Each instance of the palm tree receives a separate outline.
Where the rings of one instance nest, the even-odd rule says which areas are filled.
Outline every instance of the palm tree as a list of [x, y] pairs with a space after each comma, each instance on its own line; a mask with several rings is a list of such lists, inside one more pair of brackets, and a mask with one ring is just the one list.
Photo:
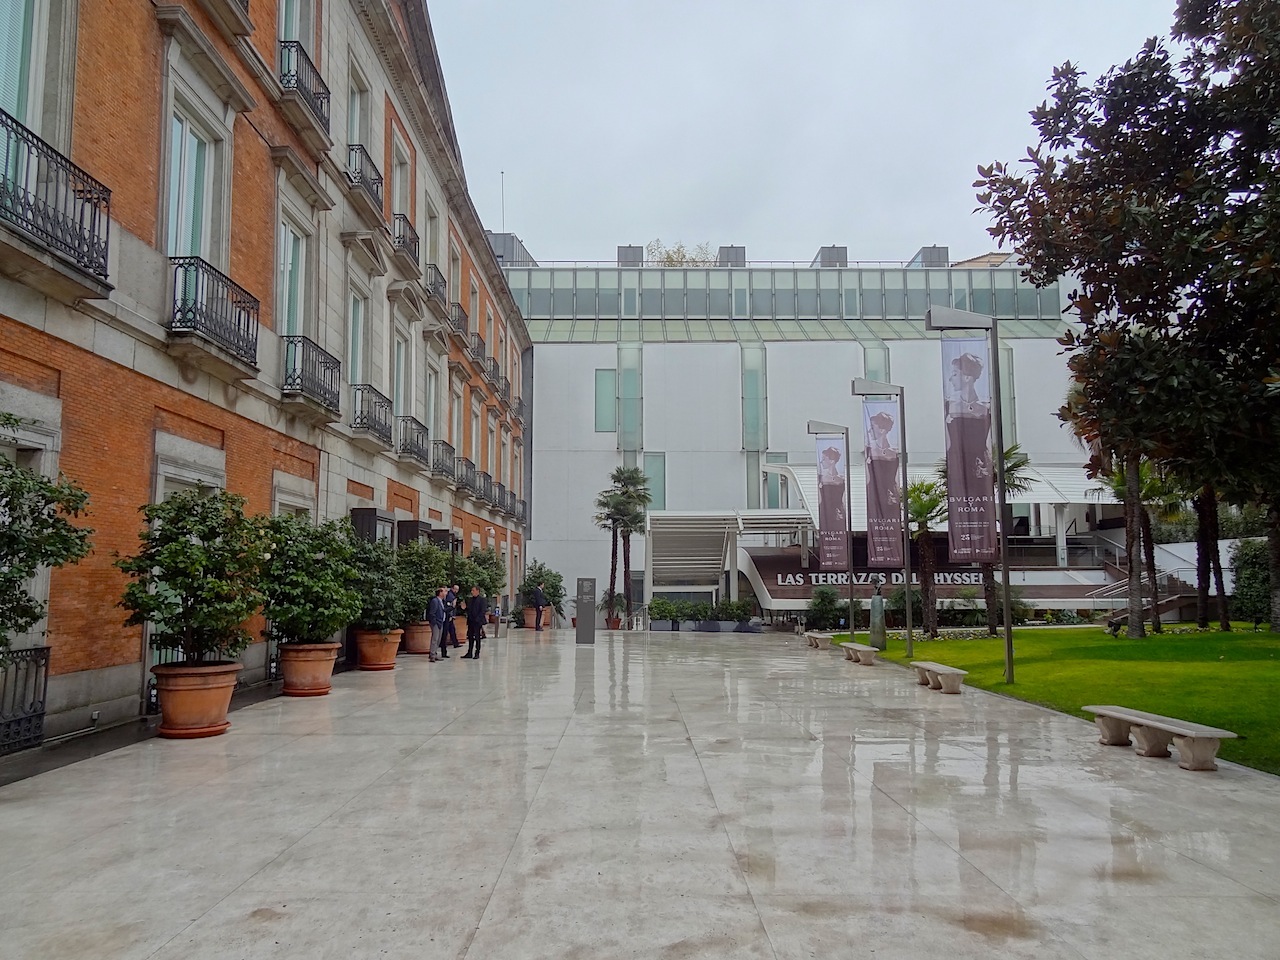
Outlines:
[[630, 554], [630, 537], [634, 534], [642, 535], [644, 530], [646, 509], [653, 500], [648, 487], [648, 477], [640, 467], [617, 467], [612, 473], [610, 493], [617, 498], [619, 510], [615, 533], [621, 538], [623, 549], [623, 569], [626, 616], [629, 622], [632, 614], [632, 600]]
[[[1152, 519], [1153, 512], [1159, 519], [1169, 519], [1181, 511], [1184, 505], [1184, 494], [1177, 484], [1167, 479], [1150, 460], [1144, 458], [1138, 461], [1137, 476], [1137, 517], [1141, 541], [1143, 562], [1151, 590], [1152, 603], [1151, 616], [1152, 630], [1157, 633], [1163, 632], [1159, 609], [1159, 596]], [[1107, 481], [1112, 494], [1118, 498], [1125, 495], [1130, 487], [1129, 471], [1122, 469], [1113, 470]]]
[[616, 587], [619, 545], [619, 525], [627, 513], [626, 503], [620, 495], [612, 489], [606, 489], [598, 494], [595, 503], [596, 512], [593, 519], [598, 528], [611, 532], [611, 562], [609, 582], [605, 598], [609, 605], [607, 609], [613, 609], [613, 599], [616, 594]]
[[[1006, 448], [1004, 455], [1005, 486], [1007, 494], [1020, 494], [1031, 490], [1030, 457], [1022, 451], [1019, 444], [1015, 443]], [[1000, 607], [997, 593], [994, 562], [980, 564], [983, 582], [984, 601], [986, 606], [987, 625], [990, 635], [998, 635], [1000, 616]], [[939, 481], [945, 486], [947, 479], [946, 457], [937, 460], [936, 474]], [[1001, 536], [1005, 535], [1002, 518], [1001, 523]], [[993, 459], [996, 454], [993, 447]]]
[[938, 631], [938, 622], [934, 576], [936, 561], [935, 550], [932, 535], [934, 529], [945, 519], [947, 514], [945, 486], [936, 479], [912, 481], [906, 491], [909, 521], [912, 528], [912, 535], [919, 547], [921, 590], [924, 622], [922, 626], [925, 632], [936, 638]]
[[1229, 632], [1231, 628], [1227, 599], [1225, 593], [1219, 545], [1220, 529], [1217, 491], [1212, 485], [1207, 483], [1200, 486], [1191, 498], [1193, 507], [1197, 517], [1197, 625], [1202, 628], [1209, 627], [1209, 581], [1212, 574], [1216, 595], [1220, 631]]

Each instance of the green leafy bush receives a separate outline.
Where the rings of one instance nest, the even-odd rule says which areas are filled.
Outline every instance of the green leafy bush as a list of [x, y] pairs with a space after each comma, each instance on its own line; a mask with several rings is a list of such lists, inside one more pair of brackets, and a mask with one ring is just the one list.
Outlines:
[[1270, 619], [1271, 589], [1267, 542], [1259, 538], [1239, 541], [1232, 551], [1231, 562], [1234, 580], [1232, 603], [1232, 615], [1237, 618], [1258, 623], [1266, 622]]
[[401, 583], [407, 622], [425, 623], [428, 605], [437, 588], [448, 585], [447, 578], [448, 553], [426, 540], [416, 539], [405, 544], [397, 551], [396, 564]]
[[355, 587], [358, 573], [354, 564], [354, 534], [348, 521], [331, 521], [315, 526], [307, 518], [282, 514], [265, 520], [267, 542], [262, 587], [264, 599], [263, 612], [269, 621], [265, 635], [282, 643], [323, 643], [355, 619], [360, 609], [360, 597]]
[[849, 607], [847, 602], [841, 602], [836, 588], [820, 586], [815, 588], [806, 612], [805, 622], [807, 629], [822, 630], [829, 630], [839, 626], [842, 620], [848, 622]]
[[532, 609], [534, 592], [540, 583], [543, 584], [544, 594], [548, 602], [560, 616], [564, 616], [563, 605], [565, 591], [562, 575], [535, 559], [526, 566], [525, 579], [520, 588], [519, 593], [522, 605]]
[[243, 624], [258, 610], [263, 598], [261, 586], [263, 564], [270, 559], [265, 523], [244, 515], [245, 498], [225, 492], [192, 491], [173, 495], [164, 502], [141, 507], [147, 526], [139, 533], [140, 549], [134, 556], [116, 559], [116, 565], [131, 578], [119, 605], [130, 611], [127, 625], [150, 624], [149, 643], [153, 649], [180, 650], [186, 663], [202, 663], [236, 656], [252, 641]]
[[650, 620], [679, 620], [679, 608], [677, 603], [664, 597], [655, 597], [650, 600], [648, 607]]
[[402, 579], [397, 570], [396, 552], [388, 542], [356, 539], [354, 543], [354, 563], [358, 572], [357, 587], [360, 597], [360, 609], [352, 625], [360, 629], [385, 633], [400, 628], [405, 621], [406, 606]]

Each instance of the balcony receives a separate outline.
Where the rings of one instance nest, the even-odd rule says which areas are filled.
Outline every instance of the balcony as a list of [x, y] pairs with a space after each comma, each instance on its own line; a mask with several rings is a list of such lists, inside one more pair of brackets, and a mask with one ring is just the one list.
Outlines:
[[441, 440], [434, 440], [431, 445], [432, 460], [431, 465], [431, 471], [433, 475], [452, 483], [455, 477], [455, 451], [451, 444]]
[[400, 461], [409, 465], [422, 472], [426, 472], [432, 468], [432, 453], [428, 428], [415, 418], [410, 416], [397, 417], [399, 428], [399, 440], [397, 451]]
[[526, 405], [523, 398], [516, 398], [514, 402], [514, 410], [516, 418], [523, 424], [526, 418]]
[[308, 338], [301, 336], [286, 336], [281, 338], [284, 364], [281, 388], [284, 409], [316, 423], [330, 423], [340, 419], [340, 387], [341, 363]]
[[511, 396], [511, 386], [510, 381], [507, 377], [503, 376], [497, 382], [497, 391], [500, 398], [503, 402], [510, 404]]
[[492, 502], [496, 511], [505, 511], [505, 507], [507, 498], [507, 492], [505, 487], [502, 483], [495, 480], [493, 483], [492, 496]]
[[356, 445], [372, 452], [384, 452], [392, 450], [392, 401], [368, 384], [352, 384], [353, 404], [351, 423], [352, 440]]
[[363, 144], [352, 144], [349, 148], [348, 162], [346, 176], [351, 189], [349, 194], [352, 201], [369, 225], [376, 228], [385, 226], [383, 211], [383, 178]]
[[450, 305], [449, 321], [449, 325], [453, 332], [465, 340], [469, 337], [469, 319], [467, 314], [460, 303], [455, 302]]
[[515, 517], [518, 523], [526, 526], [528, 519], [527, 501], [521, 499], [517, 501], [517, 508], [515, 512]]
[[486, 358], [486, 345], [482, 336], [477, 332], [470, 333], [469, 351], [469, 355], [474, 362], [484, 371]]
[[473, 496], [477, 490], [477, 473], [474, 463], [465, 457], [455, 457], [455, 478], [459, 489]]
[[476, 487], [475, 489], [477, 500], [484, 503], [492, 503], [493, 497], [493, 480], [489, 473], [482, 471], [477, 471], [476, 476]]
[[108, 281], [108, 246], [111, 191], [3, 110], [0, 110], [0, 225], [0, 263], [4, 272], [63, 302], [107, 297], [113, 288]]
[[310, 151], [318, 159], [332, 147], [330, 135], [330, 91], [301, 43], [293, 39], [279, 42], [279, 81], [283, 91], [280, 106], [285, 118], [299, 134]]
[[447, 322], [449, 318], [449, 303], [447, 297], [447, 284], [443, 274], [435, 264], [427, 264], [424, 271], [423, 284], [427, 294], [428, 305], [440, 320]]
[[245, 380], [257, 376], [256, 355], [259, 326], [259, 301], [200, 257], [171, 258], [173, 268], [174, 309], [169, 324], [169, 352], [224, 380]]
[[422, 276], [422, 268], [420, 262], [420, 239], [408, 216], [397, 212], [393, 217], [392, 234], [392, 248], [396, 263], [400, 266], [406, 275], [416, 278]]

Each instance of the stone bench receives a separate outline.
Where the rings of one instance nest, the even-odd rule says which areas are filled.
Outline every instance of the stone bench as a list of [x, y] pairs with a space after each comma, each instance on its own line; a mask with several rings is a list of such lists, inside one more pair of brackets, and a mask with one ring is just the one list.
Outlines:
[[865, 665], [875, 665], [875, 654], [879, 651], [875, 647], [846, 641], [842, 646], [845, 654], [845, 659]]
[[1148, 757], [1170, 757], [1169, 746], [1171, 741], [1176, 745], [1179, 755], [1179, 766], [1184, 769], [1212, 771], [1218, 769], [1215, 760], [1222, 739], [1237, 739], [1237, 734], [1226, 730], [1114, 705], [1092, 705], [1081, 707], [1084, 711], [1094, 714], [1102, 745], [1130, 746], [1130, 731], [1137, 743], [1136, 751], [1138, 755]]
[[834, 634], [809, 631], [804, 634], [810, 648], [820, 648], [822, 640], [826, 640], [830, 644], [834, 638]]
[[960, 694], [963, 678], [967, 675], [967, 671], [928, 661], [912, 661], [911, 666], [917, 670], [917, 682], [921, 685], [928, 685], [931, 689], [936, 690], [949, 694]]

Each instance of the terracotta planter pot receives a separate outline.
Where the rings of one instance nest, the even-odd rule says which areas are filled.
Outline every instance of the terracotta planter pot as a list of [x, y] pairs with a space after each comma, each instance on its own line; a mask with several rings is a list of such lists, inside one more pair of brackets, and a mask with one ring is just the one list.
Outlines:
[[[535, 621], [536, 611], [534, 607], [527, 607], [523, 609], [524, 625], [525, 629], [535, 629], [536, 625]], [[551, 626], [552, 607], [548, 606], [543, 608], [543, 621], [542, 626], [546, 628]]]
[[308, 644], [282, 643], [278, 648], [281, 671], [284, 682], [282, 692], [285, 696], [322, 696], [330, 693], [332, 671], [341, 645], [337, 643]]
[[572, 617], [571, 618], [571, 626], [575, 628], [576, 628], [576, 624], [577, 620], [576, 616]]
[[455, 633], [460, 642], [465, 641], [467, 634], [467, 622], [465, 616], [457, 616], [453, 617]]
[[430, 653], [431, 628], [429, 623], [421, 622], [407, 624], [404, 630], [405, 651], [407, 654], [424, 655]]
[[359, 669], [365, 671], [381, 671], [394, 669], [396, 656], [403, 631], [398, 629], [385, 632], [369, 630], [356, 630], [355, 634], [359, 652]]
[[208, 664], [160, 664], [150, 668], [156, 679], [162, 721], [157, 729], [160, 737], [181, 739], [209, 737], [223, 734], [231, 726], [226, 717], [238, 674], [244, 666], [234, 661]]
[[620, 630], [622, 621], [621, 618], [608, 617], [606, 620], [606, 628], [609, 630]]

